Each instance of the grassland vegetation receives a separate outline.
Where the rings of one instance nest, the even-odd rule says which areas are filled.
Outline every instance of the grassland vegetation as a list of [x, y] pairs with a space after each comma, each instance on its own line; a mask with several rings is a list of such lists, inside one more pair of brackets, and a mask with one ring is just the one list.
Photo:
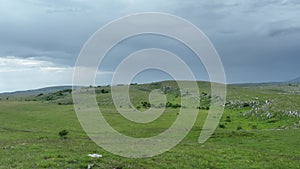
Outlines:
[[[94, 87], [98, 105], [105, 118], [115, 130], [132, 137], [142, 138], [157, 135], [170, 127], [177, 117], [179, 108], [189, 108], [198, 109], [198, 116], [193, 128], [184, 140], [174, 148], [163, 154], [149, 158], [135, 159], [125, 158], [109, 153], [91, 141], [80, 126], [72, 104], [71, 90], [62, 90], [51, 93], [43, 93], [22, 97], [0, 97], [0, 168], [86, 168], [91, 165], [95, 168], [219, 168], [300, 168], [300, 129], [300, 86], [285, 84], [261, 85], [228, 85], [228, 94], [224, 113], [217, 129], [208, 141], [203, 144], [198, 144], [198, 137], [208, 113], [211, 102], [210, 83], [206, 82], [198, 82], [200, 93], [199, 97], [200, 107], [182, 107], [180, 98], [189, 95], [188, 89], [181, 93], [175, 81], [166, 81], [148, 84], [130, 84], [130, 99], [134, 108], [144, 111], [153, 106], [157, 108], [165, 108], [164, 113], [153, 122], [145, 124], [135, 123], [126, 119], [118, 113], [113, 103], [109, 86], [85, 87], [83, 91]], [[149, 92], [158, 89], [167, 96], [167, 104], [150, 105]], [[103, 158], [92, 158], [86, 155], [94, 153], [101, 154]]]

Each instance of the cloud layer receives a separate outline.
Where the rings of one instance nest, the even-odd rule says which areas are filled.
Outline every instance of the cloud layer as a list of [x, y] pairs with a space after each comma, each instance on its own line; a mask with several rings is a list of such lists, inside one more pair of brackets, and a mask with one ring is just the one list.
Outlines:
[[0, 80], [1, 78], [0, 89], [2, 91], [6, 91], [23, 90], [36, 88], [54, 85], [61, 84], [70, 84], [73, 70], [71, 67], [64, 66], [55, 64], [51, 62], [47, 61], [43, 61], [32, 58], [28, 58], [24, 59], [25, 58], [7, 57], [0, 57]]
[[[63, 65], [59, 65], [52, 62], [43, 60], [39, 60], [35, 58], [19, 58], [10, 56], [8, 57], [0, 57], [0, 77], [1, 81], [0, 86], [0, 91], [5, 92], [7, 91], [24, 90], [40, 88], [48, 86], [64, 85], [68, 85], [72, 84], [72, 79], [73, 75], [74, 67], [67, 66]], [[97, 73], [95, 81], [96, 84], [102, 83], [103, 84], [108, 84], [112, 76], [112, 72], [106, 72], [102, 71]], [[94, 85], [93, 83], [89, 85]]]
[[[299, 64], [300, 60], [300, 50], [299, 46], [300, 36], [300, 24], [299, 20], [300, 12], [300, 2], [296, 0], [251, 0], [245, 1], [233, 0], [223, 1], [197, 0], [183, 1], [179, 0], [163, 1], [155, 0], [151, 1], [129, 0], [100, 1], [90, 0], [85, 1], [79, 0], [63, 0], [54, 2], [41, 0], [2, 0], [0, 7], [0, 72], [1, 90], [13, 90], [20, 89], [20, 87], [14, 88], [6, 84], [20, 84], [25, 81], [23, 88], [65, 84], [70, 82], [71, 72], [81, 48], [89, 37], [97, 30], [114, 19], [133, 13], [142, 12], [165, 12], [180, 16], [190, 21], [206, 33], [215, 46], [224, 64], [228, 82], [251, 82], [274, 81], [284, 81], [300, 76]], [[120, 44], [119, 50], [114, 51], [110, 58], [111, 64], [104, 65], [103, 71], [113, 71], [113, 65], [117, 64], [119, 54], [123, 55], [124, 51], [130, 51], [149, 47], [154, 44], [159, 47], [164, 47], [175, 52], [188, 60], [190, 53], [184, 50], [178, 51], [184, 48], [178, 44], [168, 45], [169, 41], [145, 37], [139, 39]], [[22, 72], [27, 72], [37, 76], [40, 80], [30, 83], [31, 76], [26, 77]], [[41, 76], [51, 77], [53, 73], [58, 78], [50, 80]], [[23, 65], [17, 62], [21, 60], [30, 65]], [[37, 72], [41, 73], [39, 75], [33, 74]], [[197, 65], [190, 65], [196, 68]], [[179, 27], [175, 29], [183, 29]], [[31, 65], [33, 63], [38, 65]]]

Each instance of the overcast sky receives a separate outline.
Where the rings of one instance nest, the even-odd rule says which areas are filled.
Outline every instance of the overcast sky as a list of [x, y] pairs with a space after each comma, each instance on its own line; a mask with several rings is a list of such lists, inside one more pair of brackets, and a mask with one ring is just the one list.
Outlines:
[[[246, 1], [234, 0], [219, 1], [205, 0], [172, 0], [168, 1], [154, 0], [145, 1], [141, 0], [104, 0], [100, 1], [86, 0], [62, 0], [58, 1], [34, 0], [0, 0], [0, 92], [30, 89], [55, 85], [62, 85], [71, 84], [73, 69], [78, 55], [83, 45], [93, 33], [106, 24], [113, 20], [126, 15], [139, 12], [161, 12], [173, 14], [188, 20], [201, 29], [213, 43], [218, 52], [223, 63], [228, 83], [287, 81], [300, 76], [300, 0], [250, 0]], [[110, 78], [119, 62], [127, 55], [137, 50], [150, 47], [162, 48], [173, 52], [183, 58], [191, 68], [199, 80], [209, 80], [201, 63], [194, 62], [192, 52], [179, 42], [163, 37], [152, 35], [130, 38], [119, 44], [108, 54], [99, 71], [96, 82], [98, 84], [108, 84]], [[169, 79], [168, 75], [153, 71], [139, 75], [135, 80], [139, 82], [148, 82]]]

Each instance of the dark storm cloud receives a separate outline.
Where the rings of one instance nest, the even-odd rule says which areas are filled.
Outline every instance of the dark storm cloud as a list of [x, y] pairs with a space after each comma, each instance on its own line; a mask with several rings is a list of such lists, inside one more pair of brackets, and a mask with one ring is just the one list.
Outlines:
[[[300, 38], [298, 30], [300, 26], [299, 19], [300, 14], [299, 7], [299, 1], [276, 1], [268, 0], [264, 1], [258, 0], [252, 1], [223, 1], [216, 4], [212, 4], [207, 1], [203, 1], [195, 5], [191, 8], [185, 7], [181, 7], [178, 12], [190, 20], [202, 29], [212, 41], [217, 49], [225, 66], [225, 70], [227, 73], [227, 77], [230, 82], [277, 81], [284, 81], [300, 75], [298, 68], [300, 61], [300, 50], [297, 46]], [[189, 18], [189, 13], [192, 13], [192, 17]]]
[[0, 7], [0, 36], [0, 49], [1, 56], [11, 55], [21, 57], [33, 57], [45, 56], [55, 58], [55, 60], [61, 60], [65, 63], [69, 61], [68, 65], [74, 65], [74, 61], [84, 43], [93, 33], [107, 22], [115, 18], [114, 13], [105, 7], [95, 5], [90, 1], [87, 3], [83, 1], [58, 1], [54, 3], [51, 1], [31, 0], [29, 1], [3, 1]]
[[[3, 0], [0, 5], [0, 57], [12, 56], [20, 58], [33, 58], [67, 66], [74, 66], [78, 53], [88, 38], [97, 30], [114, 19], [133, 13], [142, 12], [167, 12], [185, 18], [200, 28], [211, 40], [217, 49], [224, 64], [229, 82], [283, 81], [300, 76], [299, 64], [300, 60], [299, 53], [300, 30], [299, 13], [300, 2], [296, 0], [255, 0], [241, 1], [237, 0], [217, 1], [204, 0], [204, 1], [195, 0], [183, 1], [179, 0], [167, 1], [154, 0], [150, 1], [130, 0], [99, 1], [89, 0], [64, 0], [58, 1], [34, 0], [15, 1]], [[134, 42], [121, 45], [119, 52], [114, 50], [114, 55], [120, 55], [126, 51], [144, 48], [152, 44], [159, 46], [165, 46], [171, 50], [172, 42], [148, 38], [148, 41]], [[182, 47], [175, 46], [173, 50], [182, 55], [191, 55], [184, 50], [178, 51]], [[199, 67], [197, 63], [190, 62], [193, 67]], [[113, 67], [106, 66], [109, 71]], [[181, 30], [181, 26], [175, 29]], [[114, 62], [114, 56], [110, 56]], [[163, 43], [171, 44], [169, 46]]]

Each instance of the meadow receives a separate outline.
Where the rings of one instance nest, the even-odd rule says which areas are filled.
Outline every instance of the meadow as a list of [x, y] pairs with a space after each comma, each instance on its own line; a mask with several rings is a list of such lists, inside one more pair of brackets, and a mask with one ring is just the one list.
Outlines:
[[[198, 116], [195, 124], [190, 132], [181, 143], [172, 149], [160, 155], [148, 158], [127, 158], [118, 156], [106, 151], [94, 143], [85, 133], [79, 123], [72, 103], [71, 90], [66, 89], [51, 93], [41, 93], [36, 95], [16, 96], [2, 96], [0, 102], [0, 168], [89, 168], [131, 168], [244, 168], [300, 168], [300, 116], [296, 113], [300, 113], [300, 85], [281, 84], [259, 85], [228, 85], [228, 94], [224, 112], [218, 127], [212, 136], [203, 144], [198, 144], [198, 138], [207, 115], [210, 103], [210, 82], [199, 82], [200, 96], [201, 105], [198, 109]], [[127, 120], [119, 114], [113, 104], [109, 86], [101, 86], [95, 87], [99, 107], [108, 122], [118, 131], [131, 137], [149, 137], [162, 132], [170, 126], [176, 118], [179, 108], [173, 105], [180, 104], [180, 99], [176, 83], [172, 81], [167, 81], [148, 84], [131, 84], [130, 89], [130, 97], [133, 105], [141, 111], [149, 109], [148, 98], [149, 92], [155, 89], [163, 89], [168, 98], [168, 102], [172, 103], [158, 119], [148, 124], [139, 124]], [[103, 158], [92, 158], [87, 155], [94, 153], [101, 154]], [[63, 130], [69, 131], [65, 138], [60, 137], [58, 133]]]

